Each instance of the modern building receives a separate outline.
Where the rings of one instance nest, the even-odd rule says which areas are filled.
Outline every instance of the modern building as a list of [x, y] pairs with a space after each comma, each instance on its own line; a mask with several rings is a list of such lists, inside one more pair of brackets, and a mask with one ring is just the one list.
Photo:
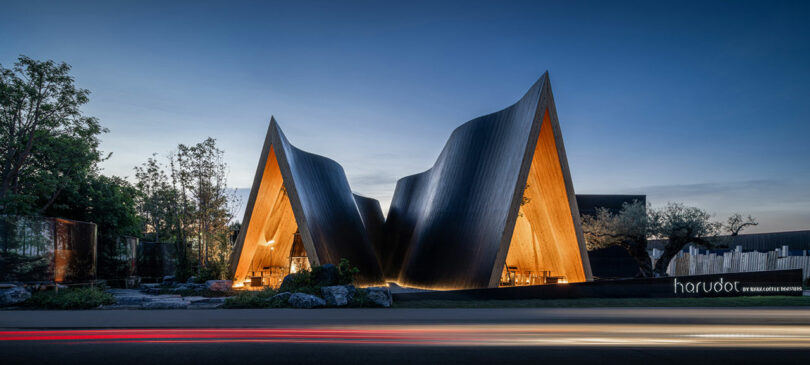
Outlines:
[[300, 150], [290, 144], [275, 120], [271, 119], [251, 191], [249, 196], [241, 230], [236, 240], [230, 264], [230, 268], [236, 287], [247, 285], [255, 287], [268, 286], [277, 287], [286, 275], [315, 266], [329, 263], [337, 265], [343, 257], [360, 269], [359, 282], [366, 284], [382, 283], [383, 279], [378, 260], [359, 211], [357, 203], [341, 166], [332, 160]]
[[471, 120], [454, 130], [433, 167], [422, 173], [406, 177], [398, 181], [387, 218], [384, 223], [378, 201], [352, 194], [342, 168], [332, 160], [299, 150], [287, 141], [275, 120], [271, 121], [248, 202], [242, 229], [236, 241], [231, 267], [236, 285], [277, 286], [286, 274], [315, 265], [336, 262], [345, 257], [360, 269], [363, 284], [395, 281], [404, 286], [437, 289], [458, 289], [589, 281], [592, 275], [580, 222], [578, 208], [547, 72], [528, 91], [517, 103], [501, 111]]
[[586, 281], [591, 279], [591, 272], [580, 223], [578, 209], [547, 72], [529, 90], [517, 103], [501, 111], [471, 120], [455, 130], [432, 168], [422, 173], [406, 177], [398, 181], [387, 219], [387, 251], [381, 260], [387, 278], [406, 286], [436, 289], [455, 289]]

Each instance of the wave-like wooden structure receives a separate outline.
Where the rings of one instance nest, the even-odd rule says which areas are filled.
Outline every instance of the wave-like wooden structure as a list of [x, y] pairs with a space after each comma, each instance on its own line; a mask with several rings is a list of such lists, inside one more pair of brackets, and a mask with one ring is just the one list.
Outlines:
[[289, 143], [275, 120], [271, 119], [242, 223], [243, 227], [235, 243], [230, 264], [231, 273], [237, 287], [254, 280], [254, 285], [276, 286], [285, 275], [310, 265], [337, 264], [344, 257], [360, 269], [359, 284], [375, 284], [383, 282], [378, 260], [342, 167], [333, 160], [300, 150]]
[[517, 103], [501, 111], [474, 119], [457, 128], [452, 134], [433, 167], [425, 172], [403, 178], [398, 181], [386, 224], [386, 243], [380, 258], [386, 277], [407, 286], [437, 289], [452, 289], [498, 287], [507, 277], [513, 285], [541, 284], [545, 278], [570, 282], [591, 280], [590, 266], [580, 224], [579, 215], [548, 76], [546, 72]]

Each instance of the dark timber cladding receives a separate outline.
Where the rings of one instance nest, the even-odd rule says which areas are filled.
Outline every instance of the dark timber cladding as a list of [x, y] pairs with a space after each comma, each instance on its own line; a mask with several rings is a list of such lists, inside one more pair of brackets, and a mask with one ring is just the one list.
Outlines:
[[230, 264], [230, 269], [237, 287], [249, 282], [253, 285], [278, 285], [282, 276], [310, 265], [337, 264], [344, 257], [360, 269], [359, 283], [364, 284], [382, 283], [382, 276], [376, 256], [342, 167], [333, 160], [300, 150], [290, 144], [272, 117], [247, 205], [242, 229], [236, 241]]
[[535, 272], [550, 273], [571, 282], [591, 280], [591, 274], [579, 219], [579, 215], [548, 77], [546, 72], [517, 103], [501, 111], [469, 121], [453, 132], [434, 166], [427, 171], [398, 180], [386, 226], [388, 246], [381, 259], [387, 276], [405, 285], [430, 288], [471, 288], [494, 287], [503, 282], [504, 266], [526, 273], [520, 283], [535, 283]]
[[362, 219], [367, 234], [378, 259], [382, 257], [383, 247], [383, 239], [385, 219], [380, 204], [376, 199], [365, 197], [360, 195], [354, 194], [354, 198], [360, 215]]

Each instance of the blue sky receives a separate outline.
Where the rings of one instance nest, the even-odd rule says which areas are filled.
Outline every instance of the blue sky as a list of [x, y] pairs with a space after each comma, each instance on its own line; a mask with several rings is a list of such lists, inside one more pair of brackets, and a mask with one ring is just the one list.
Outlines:
[[702, 207], [724, 219], [731, 212], [756, 215], [762, 224], [749, 232], [810, 229], [810, 21], [810, 2], [648, 2], [474, 2], [245, 2], [168, 2], [130, 1], [76, 2], [4, 1], [0, 13], [0, 62], [8, 68], [19, 54], [71, 63], [78, 85], [93, 92], [84, 112], [97, 117], [111, 131], [103, 137], [103, 149], [114, 154], [103, 166], [105, 173], [132, 177], [132, 168], [154, 153], [165, 154], [179, 143], [195, 143], [209, 136], [217, 139], [230, 166], [229, 182], [236, 187], [249, 188], [270, 116], [274, 114], [293, 145], [329, 157], [343, 165], [354, 191], [380, 200], [386, 212], [397, 179], [430, 168], [452, 130], [472, 118], [498, 110], [515, 102], [545, 70], [549, 70], [574, 184], [577, 193], [645, 193], [656, 206], [675, 200]]

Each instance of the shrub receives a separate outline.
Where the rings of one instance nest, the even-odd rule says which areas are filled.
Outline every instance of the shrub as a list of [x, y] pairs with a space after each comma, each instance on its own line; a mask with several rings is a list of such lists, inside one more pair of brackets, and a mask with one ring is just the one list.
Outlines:
[[352, 267], [348, 259], [342, 258], [339, 263], [338, 267], [339, 275], [339, 285], [349, 285], [354, 283], [356, 275], [359, 273], [359, 269], [356, 267]]
[[63, 289], [58, 291], [42, 291], [33, 293], [32, 297], [25, 301], [22, 306], [39, 309], [91, 309], [99, 307], [101, 305], [110, 305], [115, 303], [114, 297], [100, 288], [94, 287], [83, 288]]
[[261, 291], [242, 291], [227, 299], [223, 305], [223, 308], [269, 308], [286, 306], [286, 303], [277, 303], [278, 301], [271, 301], [270, 298], [275, 295], [278, 291], [268, 288]]
[[307, 288], [314, 287], [314, 284], [312, 282], [312, 273], [316, 273], [322, 269], [320, 266], [312, 268], [312, 272], [308, 271], [304, 270], [287, 276], [279, 288], [279, 292], [297, 292], [302, 289]]

